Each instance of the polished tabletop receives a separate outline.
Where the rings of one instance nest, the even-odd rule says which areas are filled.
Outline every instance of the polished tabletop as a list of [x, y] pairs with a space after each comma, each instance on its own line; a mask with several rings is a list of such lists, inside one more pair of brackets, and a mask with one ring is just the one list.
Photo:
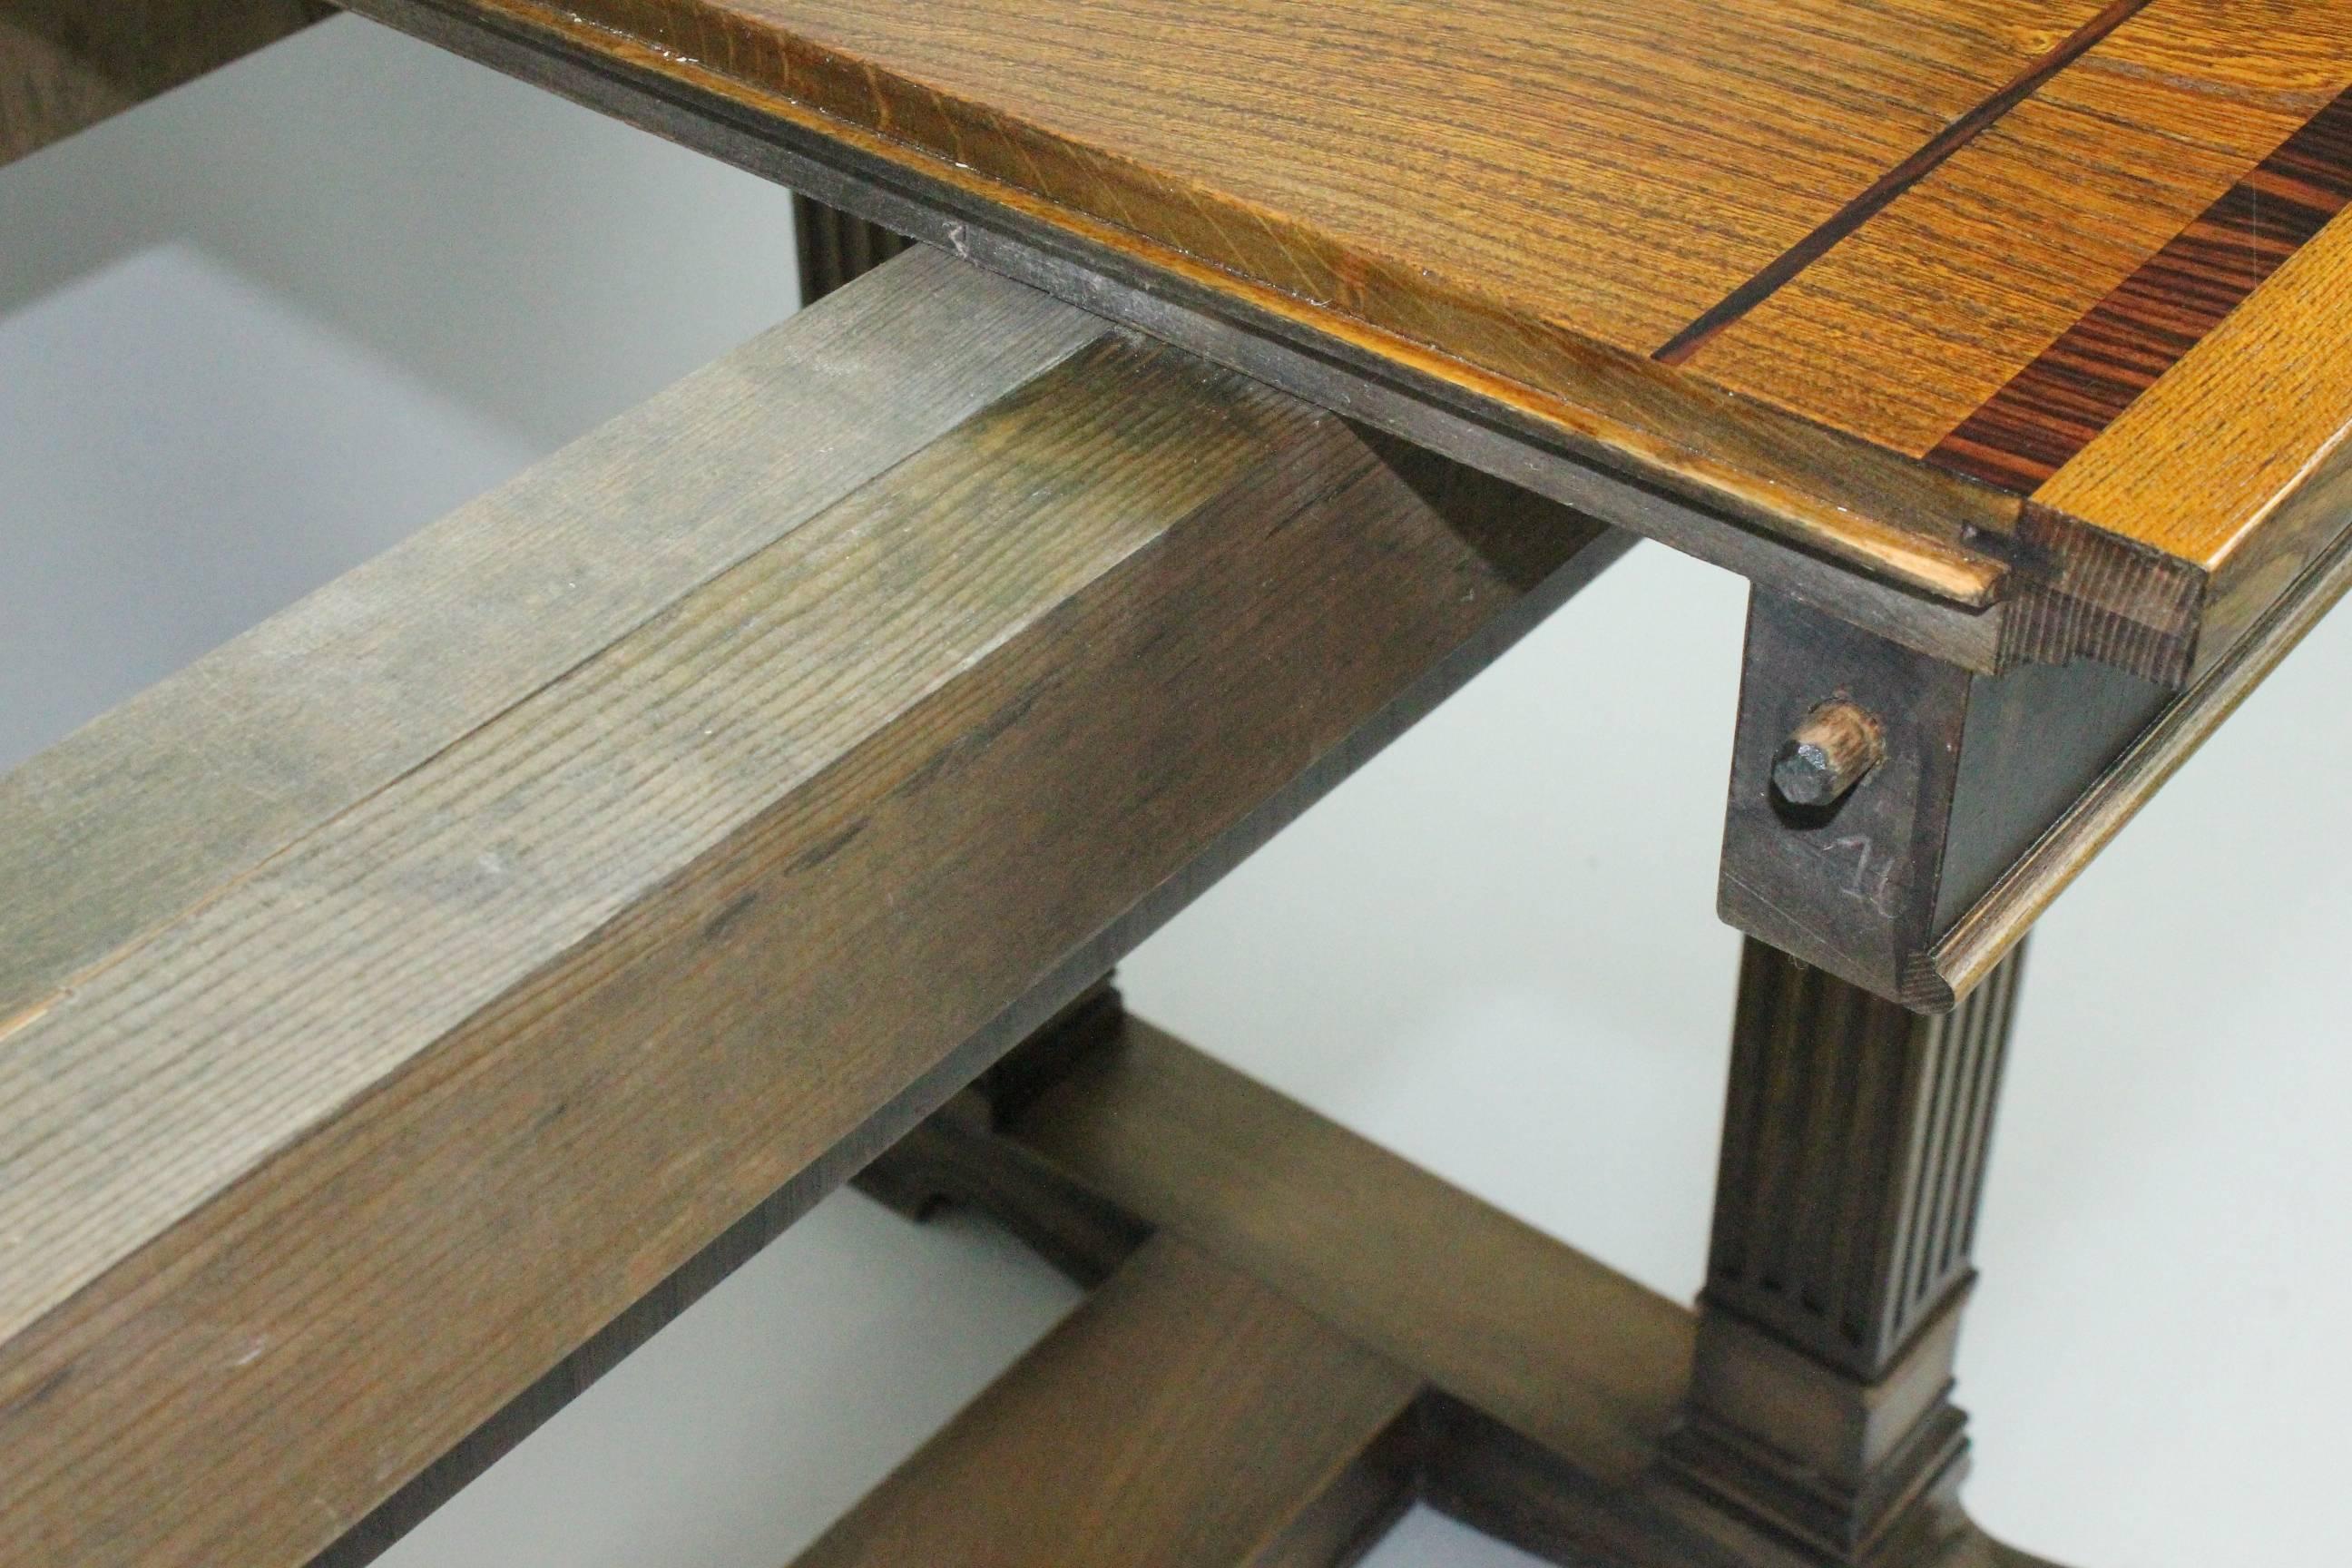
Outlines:
[[1379, 0], [1334, 7], [1295, 0], [431, 0], [442, 9], [562, 32], [616, 59], [790, 116], [1323, 335], [1412, 365], [1831, 558], [1957, 604], [1990, 603], [2020, 568], [2152, 636], [2157, 650], [2077, 647], [2172, 681], [2226, 646], [2335, 538], [2352, 481], [2352, 222], [2336, 221], [2352, 189], [2352, 9], [2328, 0]]

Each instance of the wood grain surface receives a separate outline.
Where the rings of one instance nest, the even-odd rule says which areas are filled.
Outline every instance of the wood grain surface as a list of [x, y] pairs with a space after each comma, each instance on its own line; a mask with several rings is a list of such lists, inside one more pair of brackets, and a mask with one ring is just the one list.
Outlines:
[[[812, 0], [582, 0], [574, 12], [730, 75], [783, 88], [798, 100], [1383, 325], [1419, 329], [1439, 310], [1495, 311], [1496, 330], [1538, 335], [1549, 317], [1601, 342], [1646, 354], [2021, 70], [2099, 7], [2088, 0], [2024, 8], [1992, 0], [1799, 0], [1798, 5], [1664, 0], [1636, 11], [1608, 0], [1373, 0], [1339, 13], [1298, 0], [1153, 0], [1111, 7], [996, 0], [899, 0], [849, 9]], [[1400, 188], [1444, 199], [1396, 201]]]
[[[1012, 1127], [1013, 1135], [1081, 1183], [1174, 1235], [1309, 1304], [1333, 1325], [1427, 1379], [1439, 1391], [1493, 1415], [1599, 1477], [1623, 1483], [1641, 1473], [1688, 1379], [1693, 1328], [1686, 1310], [1225, 1068], [1138, 1019], [1129, 1019], [1118, 1048], [1087, 1059]], [[1604, 1323], [1607, 1335], [1577, 1332], [1573, 1325]]]
[[1996, 91], [1977, 100], [1966, 112], [1949, 120], [1901, 162], [1887, 168], [1865, 189], [1654, 350], [1653, 356], [1663, 363], [1682, 363], [1748, 316], [1907, 191], [1935, 172], [2142, 7], [2147, 0], [2112, 0], [2032, 60]]
[[[2036, 98], [2021, 105], [1759, 308], [1716, 339], [1691, 362], [1702, 373], [1913, 455], [1926, 455], [2179, 228], [2229, 187], [2248, 160]], [[1940, 463], [2015, 490], [2005, 469]], [[2019, 208], [2040, 201], [2050, 221], [2020, 223]]]
[[[1105, 332], [1100, 321], [931, 253], [898, 268], [889, 288], [831, 300], [574, 444], [515, 484], [469, 504], [0, 777], [0, 888], [69, 890], [69, 896], [0, 898], [0, 1021], [41, 1009], [84, 973], [595, 653], [635, 625], [786, 532]], [[706, 477], [708, 504], [680, 506], [646, 482], [668, 483], [669, 466]], [[740, 439], [746, 427], [778, 433], [756, 447]]]
[[[1932, 452], [2143, 269], [2141, 319], [2193, 335], [2198, 309], [2226, 308], [2247, 289], [2183, 279], [2158, 259], [2313, 116], [2352, 79], [2352, 30], [2335, 6], [2292, 5], [2266, 26], [2244, 7], [2218, 7], [2198, 0], [2156, 0], [2120, 25], [1691, 362], [1717, 379], [1917, 456]], [[2224, 208], [2214, 224], [2261, 251], [2286, 240], [2290, 231]], [[1948, 448], [1940, 460], [2013, 490], [2031, 491], [2039, 476], [1985, 461], [1963, 463]], [[2127, 357], [2151, 379], [2180, 351], [2154, 342]], [[2020, 411], [2027, 431], [2063, 405]], [[2166, 303], [2193, 306], [2176, 320]]]
[[[2042, 486], [2102, 433], [2352, 200], [2352, 90], [2315, 115], [2151, 256], [1941, 439], [1929, 460], [2021, 491]], [[2219, 542], [2201, 540], [2172, 518], [2153, 542], [2190, 555]]]
[[[2352, 22], [2334, 0], [1895, 3], [1874, 0], [1661, 5], [1625, 0], [1383, 0], [1335, 12], [1295, 0], [1150, 0], [1139, 5], [895, 0], [853, 8], [785, 0], [404, 0], [369, 8], [461, 15], [602, 63], [943, 184], [1079, 245], [1224, 294], [1236, 312], [1384, 363], [1756, 528], [1928, 595], [1977, 604], [1989, 553], [2011, 597], [2107, 581], [2070, 559], [2143, 550], [2187, 584], [2189, 625], [2137, 670], [2170, 679], [2245, 623], [2221, 605], [2221, 541], [2263, 527], [2269, 512], [2240, 509], [2210, 531], [2184, 530], [2164, 499], [2069, 519], [2025, 533], [2023, 504], [2257, 288], [2311, 288], [2280, 263], [2323, 224], [2344, 173], [2334, 106], [2352, 85]], [[2142, 658], [2128, 638], [2055, 647], [2051, 656]], [[2324, 540], [2295, 536], [2278, 555], [2307, 562]], [[2341, 314], [2342, 301], [2313, 293], [2304, 310]], [[2133, 619], [2122, 601], [2087, 613]]]
[[[907, 404], [905, 364], [864, 363], [824, 328], [867, 306], [897, 327], [958, 264], [921, 255], [887, 268], [793, 324], [509, 489], [441, 545], [483, 544], [548, 617], [593, 645], [529, 676], [498, 667], [468, 573], [378, 576], [375, 616], [338, 624], [334, 596], [294, 612], [313, 635], [298, 661], [231, 657], [184, 688], [234, 713], [292, 680], [311, 709], [500, 669], [457, 706], [393, 711], [423, 754], [386, 762], [366, 721], [285, 736], [264, 781], [336, 780], [148, 901], [131, 874], [92, 884], [114, 946], [36, 965], [0, 1037], [0, 1531], [25, 1564], [302, 1563], [760, 1203], [803, 1207], [939, 1104], [1140, 934], [1427, 703], [1570, 583], [1597, 527], [1418, 454], [1375, 446], [1342, 420], [1053, 305], [1079, 346], [1030, 317], [1029, 373], [910, 453], [852, 434]], [[182, 804], [153, 785], [81, 810], [39, 793], [18, 799], [2, 839], [135, 847], [134, 819], [172, 803], [181, 837], [207, 838], [206, 794]], [[173, 755], [190, 719], [169, 703], [103, 733], [126, 758]], [[82, 887], [40, 855], [19, 860], [0, 905], [73, 906]], [[672, 585], [653, 594], [604, 574], [604, 608], [566, 616], [580, 550]], [[952, 400], [1012, 370], [982, 340], [945, 384]], [[602, 531], [619, 519], [696, 563], [613, 549]], [[186, 743], [233, 758], [252, 735], [232, 722]], [[967, 308], [1020, 290], [982, 279]], [[845, 482], [836, 448], [872, 466]]]
[[[1423, 1500], [1554, 1562], [1624, 1563], [1630, 1568], [1820, 1568], [1822, 1553], [1704, 1503], [1659, 1460], [1694, 1370], [1693, 1314], [1132, 1016], [1111, 1044], [1086, 1057], [995, 1137], [996, 1158], [1042, 1159], [1065, 1178], [1160, 1226], [1160, 1237], [1276, 1291], [1421, 1383], [1421, 1486]], [[1889, 1542], [1871, 1562], [1895, 1568], [2047, 1568], [1986, 1539], [1945, 1496], [1928, 1510], [1916, 1538]], [[1202, 1390], [1213, 1406], [1251, 1398], [1312, 1430], [1331, 1418], [1286, 1384], [1254, 1390]], [[928, 1454], [885, 1487], [900, 1510], [921, 1506], [914, 1495], [952, 1473]], [[951, 1427], [940, 1442], [968, 1462], [972, 1444]], [[1066, 1200], [1030, 1188], [1049, 1213]]]
[[895, 1568], [919, 1562], [995, 1568], [1321, 1568], [1377, 1536], [1409, 1500], [1417, 1469], [1411, 1424], [1419, 1379], [1358, 1344], [1264, 1284], [1170, 1237], [1150, 1241], [1091, 1299], [795, 1562], [795, 1568]]
[[2339, 216], [2294, 254], [2037, 491], [2037, 503], [2104, 527], [2116, 520], [2162, 520], [2154, 544], [2176, 555], [2200, 555], [2210, 563], [2213, 581], [2209, 616], [2215, 626], [2199, 663], [2208, 668], [2341, 532], [2352, 512], [2352, 219]]
[[331, 13], [324, 0], [0, 0], [0, 165], [274, 41]]

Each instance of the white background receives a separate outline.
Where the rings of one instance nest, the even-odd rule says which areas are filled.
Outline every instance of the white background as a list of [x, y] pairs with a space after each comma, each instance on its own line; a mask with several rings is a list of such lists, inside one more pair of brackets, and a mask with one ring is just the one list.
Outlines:
[[[786, 313], [796, 295], [785, 194], [351, 19], [341, 19], [0, 173], [0, 766], [4, 766]], [[2019, 1543], [2089, 1566], [2340, 1562], [2352, 1374], [2340, 1328], [2351, 1310], [2346, 957], [2352, 924], [2339, 821], [2352, 749], [2352, 613], [2324, 627], [2050, 915], [2036, 942], [1989, 1192], [1960, 1390], [1977, 1420], [1976, 1511]], [[1737, 943], [1710, 913], [1744, 589], [1713, 570], [1647, 546], [1135, 955], [1122, 973], [1136, 1010], [1658, 1289], [1686, 1299], [1698, 1284]], [[1067, 1309], [1074, 1294], [1023, 1252], [968, 1222], [918, 1229], [846, 1194], [831, 1201], [394, 1550], [392, 1568], [776, 1568]], [[1444, 1521], [1415, 1515], [1372, 1559], [1378, 1568], [1517, 1562]]]

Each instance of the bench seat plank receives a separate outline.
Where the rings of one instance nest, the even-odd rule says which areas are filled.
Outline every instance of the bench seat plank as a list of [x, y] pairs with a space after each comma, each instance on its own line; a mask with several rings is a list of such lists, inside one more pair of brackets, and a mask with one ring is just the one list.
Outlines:
[[[472, 706], [412, 712], [423, 754], [386, 771], [372, 724], [289, 737], [278, 776], [327, 770], [335, 787], [164, 898], [0, 1027], [0, 1531], [24, 1563], [299, 1563], [331, 1542], [756, 1206], [797, 1213], [940, 1103], [1193, 893], [1559, 601], [1619, 548], [1599, 525], [1045, 300], [1012, 385], [893, 462], [868, 444], [863, 483], [827, 465], [894, 394], [905, 363], [845, 351], [821, 309], [664, 398], [500, 494], [507, 542], [554, 604], [583, 552], [665, 584], [593, 618], [604, 644]], [[317, 601], [290, 613], [312, 633], [298, 665], [233, 652], [195, 687], [234, 714], [291, 681], [318, 710], [383, 676], [376, 625], [409, 626], [420, 689], [503, 665], [462, 574], [378, 579], [380, 618], [339, 634]], [[843, 291], [839, 304], [895, 332], [961, 264], [919, 253]], [[105, 811], [25, 813], [0, 826], [136, 847], [135, 815], [170, 800], [151, 784]], [[191, 720], [175, 702], [101, 727], [124, 755], [171, 755]], [[81, 885], [35, 855], [0, 888], [0, 905], [71, 906]], [[626, 546], [730, 515], [735, 531], [688, 568]], [[947, 335], [932, 354], [989, 360], [994, 350]], [[811, 455], [815, 503], [803, 501], [793, 455]], [[181, 812], [178, 835], [205, 839], [205, 815]]]

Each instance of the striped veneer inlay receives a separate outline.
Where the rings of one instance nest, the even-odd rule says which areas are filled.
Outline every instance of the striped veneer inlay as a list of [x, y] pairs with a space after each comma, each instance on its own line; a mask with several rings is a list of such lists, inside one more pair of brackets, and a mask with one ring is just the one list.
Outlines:
[[1927, 461], [2020, 493], [2031, 493], [2081, 450], [2352, 200], [2352, 89], [2324, 108], [1928, 452]]

